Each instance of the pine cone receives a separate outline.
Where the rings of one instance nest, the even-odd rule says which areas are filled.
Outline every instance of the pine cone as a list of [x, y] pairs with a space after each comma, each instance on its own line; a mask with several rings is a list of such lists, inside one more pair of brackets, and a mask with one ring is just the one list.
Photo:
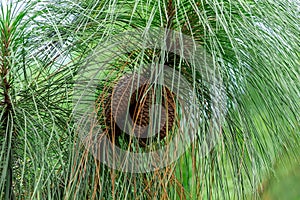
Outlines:
[[[159, 139], [163, 140], [167, 134], [172, 128], [174, 124], [176, 112], [175, 109], [176, 104], [175, 101], [175, 96], [173, 92], [165, 86], [162, 86], [161, 95], [157, 95], [157, 91], [154, 87], [154, 85], [149, 83], [147, 79], [140, 76], [139, 78], [127, 75], [121, 78], [115, 86], [112, 94], [108, 96], [104, 110], [105, 122], [110, 137], [116, 141], [119, 136], [124, 132], [126, 116], [130, 116], [132, 120], [132, 126], [135, 136], [139, 139], [139, 143], [143, 146], [145, 146], [149, 140], [149, 124], [152, 126], [150, 119], [150, 109], [155, 104], [161, 104], [164, 108], [166, 112], [161, 112], [160, 116], [156, 116], [159, 118], [160, 130], [156, 130], [154, 136], [156, 139], [159, 134]], [[157, 97], [161, 97], [160, 103], [157, 101]], [[158, 128], [156, 123], [156, 129]], [[143, 136], [145, 137], [138, 137]]]

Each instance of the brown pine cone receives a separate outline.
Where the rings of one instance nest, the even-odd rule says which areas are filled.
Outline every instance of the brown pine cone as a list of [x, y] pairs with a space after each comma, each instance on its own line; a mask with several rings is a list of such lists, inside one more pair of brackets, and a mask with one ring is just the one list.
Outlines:
[[[175, 122], [176, 112], [175, 108], [176, 104], [175, 100], [175, 96], [173, 92], [165, 86], [162, 86], [161, 95], [157, 95], [154, 84], [150, 84], [148, 80], [140, 76], [139, 78], [128, 75], [121, 78], [115, 86], [112, 94], [107, 97], [107, 99], [104, 111], [106, 127], [111, 138], [116, 140], [125, 131], [125, 120], [130, 116], [132, 120], [132, 124], [131, 124], [135, 137], [139, 138], [140, 145], [145, 146], [149, 140], [149, 132], [152, 128], [148, 128], [150, 123], [150, 109], [155, 104], [161, 104], [165, 111], [160, 113], [160, 116], [156, 116], [152, 118], [160, 118], [159, 124], [160, 124], [159, 130], [156, 130], [154, 138], [159, 136], [159, 140], [163, 140], [167, 134], [172, 128]], [[156, 101], [157, 97], [161, 97], [161, 101]], [[157, 129], [158, 124], [156, 124]]]

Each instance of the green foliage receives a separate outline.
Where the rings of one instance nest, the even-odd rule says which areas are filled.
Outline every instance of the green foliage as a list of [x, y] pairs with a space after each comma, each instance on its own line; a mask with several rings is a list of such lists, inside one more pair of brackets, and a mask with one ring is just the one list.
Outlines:
[[[1, 50], [0, 57], [0, 116], [1, 120], [0, 147], [0, 199], [109, 199], [228, 199], [259, 198], [260, 186], [267, 174], [271, 172], [273, 163], [286, 152], [295, 160], [297, 156], [293, 149], [299, 145], [300, 122], [299, 113], [300, 108], [299, 73], [300, 60], [299, 33], [299, 2], [290, 0], [234, 1], [217, 0], [145, 1], [134, 0], [104, 1], [93, 0], [71, 1], [56, 0], [51, 2], [35, 1], [15, 1], [3, 2], [0, 7]], [[166, 168], [143, 174], [132, 174], [110, 169], [98, 161], [84, 148], [73, 120], [73, 86], [78, 77], [78, 73], [88, 57], [95, 49], [116, 36], [129, 30], [134, 31], [140, 30], [146, 33], [149, 29], [159, 27], [179, 31], [193, 38], [199, 45], [205, 49], [214, 62], [215, 73], [220, 75], [226, 91], [226, 115], [219, 132], [215, 133], [219, 138], [217, 143], [206, 156], [202, 155], [201, 146], [203, 139], [208, 134], [206, 128], [200, 129], [193, 144], [179, 160]], [[168, 55], [170, 67], [179, 71], [193, 86], [201, 100], [207, 99], [207, 91], [201, 82], [197, 67], [183, 59]], [[114, 62], [108, 77], [113, 81], [112, 75], [121, 74], [135, 66], [136, 58], [143, 63], [151, 61], [153, 52], [145, 54], [140, 49], [133, 57], [125, 56]], [[203, 122], [198, 122], [205, 127], [209, 125], [209, 117], [204, 117]], [[121, 67], [129, 61], [128, 68]], [[202, 109], [204, 105], [195, 105]], [[103, 91], [107, 85], [102, 85]]]

